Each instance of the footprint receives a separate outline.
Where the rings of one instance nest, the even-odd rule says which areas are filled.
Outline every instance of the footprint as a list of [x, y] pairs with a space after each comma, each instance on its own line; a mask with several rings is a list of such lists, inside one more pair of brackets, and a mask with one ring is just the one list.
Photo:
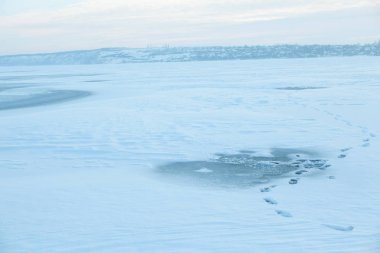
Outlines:
[[352, 149], [352, 147], [349, 147], [341, 149], [341, 152], [346, 152]]
[[269, 192], [272, 190], [268, 187], [263, 187], [265, 188], [261, 188], [260, 191], [261, 192]]
[[368, 138], [362, 140], [362, 145], [360, 146], [364, 147], [368, 147], [370, 144], [370, 139]]
[[375, 138], [376, 136], [374, 133], [370, 133], [370, 137]]
[[335, 176], [328, 176], [328, 179], [335, 179]]
[[331, 229], [333, 229], [338, 231], [342, 231], [346, 232], [351, 231], [355, 228], [352, 226], [344, 226], [334, 225], [326, 224], [322, 224], [322, 225]]
[[270, 185], [272, 186], [262, 188], [261, 187], [260, 192], [270, 192], [271, 190], [272, 189], [276, 187], [278, 185]]
[[324, 170], [329, 167], [331, 167], [331, 165], [330, 164], [326, 164], [322, 166], [317, 169]]
[[304, 173], [308, 172], [308, 170], [298, 170], [300, 171], [296, 171], [295, 174], [298, 175], [302, 175]]
[[299, 179], [290, 179], [289, 184], [297, 184]]
[[340, 158], [345, 158], [347, 156], [345, 154], [341, 154], [337, 157]]
[[277, 214], [283, 216], [283, 217], [287, 217], [288, 218], [293, 217], [289, 212], [282, 210], [275, 210]]
[[265, 198], [264, 197], [264, 201], [269, 204], [273, 205], [277, 205], [279, 203], [277, 201], [269, 197]]

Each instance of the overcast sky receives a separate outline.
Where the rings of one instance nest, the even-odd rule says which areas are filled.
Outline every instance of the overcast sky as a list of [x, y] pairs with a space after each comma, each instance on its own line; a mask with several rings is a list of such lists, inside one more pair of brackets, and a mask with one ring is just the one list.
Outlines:
[[0, 54], [11, 54], [99, 48], [104, 47], [138, 47], [167, 45], [174, 46], [231, 45], [246, 45], [292, 43], [306, 44], [315, 43], [362, 43], [380, 40], [380, 0], [229, 0], [63, 0], [0, 0]]

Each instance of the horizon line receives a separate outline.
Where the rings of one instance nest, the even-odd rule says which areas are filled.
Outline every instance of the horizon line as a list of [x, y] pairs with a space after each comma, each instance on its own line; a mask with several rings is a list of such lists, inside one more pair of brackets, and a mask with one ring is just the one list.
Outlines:
[[150, 49], [181, 48], [223, 48], [246, 47], [263, 47], [286, 46], [360, 46], [380, 44], [380, 39], [372, 42], [363, 43], [357, 42], [359, 43], [336, 43], [332, 44], [326, 43], [286, 43], [264, 44], [255, 44], [233, 45], [217, 45], [199, 46], [201, 45], [195, 46], [176, 46], [168, 44], [164, 44], [157, 46], [146, 45], [145, 47], [102, 47], [90, 49], [78, 49], [57, 51], [47, 52], [21, 53], [11, 54], [0, 54], [0, 57], [23, 56], [55, 54], [77, 52], [85, 52], [101, 50], [120, 49], [128, 49], [135, 50]]

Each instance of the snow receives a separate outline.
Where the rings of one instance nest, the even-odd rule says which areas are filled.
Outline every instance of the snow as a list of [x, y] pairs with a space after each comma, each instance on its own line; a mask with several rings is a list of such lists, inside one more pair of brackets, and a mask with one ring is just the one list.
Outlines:
[[[0, 67], [0, 244], [1, 252], [199, 252], [290, 252], [380, 252], [380, 188], [379, 151], [380, 121], [378, 115], [380, 88], [380, 57], [330, 58], [164, 63], [11, 67]], [[212, 167], [200, 167], [198, 172], [181, 174], [162, 173], [161, 168], [171, 164], [212, 163], [219, 157], [229, 158], [222, 161], [238, 171], [250, 166], [271, 166], [272, 162], [289, 164], [297, 160], [306, 160], [292, 165], [303, 165], [298, 169], [262, 178], [248, 186], [240, 187], [233, 170], [222, 175]], [[86, 96], [48, 97], [59, 92], [85, 92]], [[17, 104], [29, 98], [27, 106], [5, 107], [7, 103]], [[324, 159], [329, 166], [319, 170], [315, 165]], [[45, 96], [48, 102], [38, 103]], [[219, 175], [218, 181], [209, 180]]]
[[[105, 48], [90, 50], [84, 50], [50, 53], [0, 56], [0, 66], [35, 65], [55, 65], [78, 64], [113, 64], [130, 63], [153, 62], [175, 62], [200, 61], [239, 60], [277, 58], [300, 58], [350, 56], [380, 56], [380, 42], [365, 44], [339, 45], [280, 45], [244, 46], [230, 46], [226, 47], [220, 46], [196, 47], [158, 47], [136, 48]], [[295, 87], [298, 89], [303, 87]]]
[[207, 168], [203, 167], [201, 169], [195, 170], [196, 172], [205, 173], [210, 173], [214, 171]]

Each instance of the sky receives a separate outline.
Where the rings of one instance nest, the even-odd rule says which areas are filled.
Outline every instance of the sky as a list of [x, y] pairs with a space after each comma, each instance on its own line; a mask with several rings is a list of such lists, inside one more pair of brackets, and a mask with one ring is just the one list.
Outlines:
[[296, 44], [333, 44], [366, 43], [380, 40], [380, 0], [235, 0], [42, 0], [0, 0], [0, 55], [102, 48], [107, 47], [126, 47], [167, 46], [254, 45], [279, 44], [287, 43]]

